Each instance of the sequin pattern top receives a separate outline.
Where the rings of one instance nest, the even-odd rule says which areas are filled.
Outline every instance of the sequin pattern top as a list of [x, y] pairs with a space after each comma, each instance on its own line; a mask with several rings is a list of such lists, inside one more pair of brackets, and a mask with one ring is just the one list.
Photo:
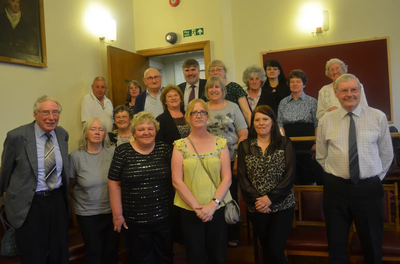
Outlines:
[[174, 193], [172, 185], [170, 165], [171, 153], [171, 147], [164, 143], [156, 141], [154, 149], [151, 153], [145, 155], [138, 152], [128, 143], [120, 145], [116, 148], [109, 172], [108, 179], [115, 181], [121, 181], [121, 190], [123, 213], [125, 220], [136, 224], [148, 224], [155, 223], [168, 217]]

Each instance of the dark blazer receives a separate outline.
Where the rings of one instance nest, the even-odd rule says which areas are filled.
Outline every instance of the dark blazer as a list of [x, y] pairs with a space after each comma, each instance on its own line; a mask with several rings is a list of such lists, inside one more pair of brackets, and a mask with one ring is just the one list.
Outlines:
[[[203, 79], [199, 79], [199, 97], [197, 97], [201, 99], [203, 94], [204, 94], [205, 89], [205, 85], [207, 81], [208, 80]], [[181, 90], [184, 95], [185, 91], [185, 90], [187, 82], [184, 82], [178, 85], [178, 86]]]
[[162, 141], [171, 146], [172, 146], [174, 141], [181, 138], [181, 136], [178, 129], [175, 124], [173, 119], [169, 111], [164, 109], [164, 113], [158, 116], [156, 119], [160, 124], [160, 130], [157, 132], [156, 137], [156, 141]]
[[138, 112], [144, 111], [147, 90], [145, 90], [137, 96], [135, 100], [134, 113], [135, 114], [140, 113]]
[[[36, 190], [38, 178], [38, 163], [34, 122], [20, 127], [8, 132], [4, 145], [2, 156], [0, 179], [0, 192], [1, 196], [5, 191], [5, 206], [7, 217], [13, 227], [17, 228], [21, 227], [25, 220], [29, 211]], [[62, 182], [62, 188], [65, 201], [66, 212], [70, 212], [69, 197], [68, 193], [70, 169], [68, 154], [68, 144], [69, 134], [61, 127], [56, 127], [55, 131], [60, 149], [61, 155], [63, 161]]]

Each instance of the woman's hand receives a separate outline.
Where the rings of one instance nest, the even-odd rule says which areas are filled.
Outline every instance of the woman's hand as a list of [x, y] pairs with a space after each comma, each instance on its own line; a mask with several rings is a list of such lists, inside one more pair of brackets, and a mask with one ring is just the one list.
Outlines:
[[333, 111], [339, 108], [335, 106], [331, 106], [333, 107], [328, 108], [328, 111]]
[[194, 209], [198, 217], [204, 222], [208, 222], [212, 220], [213, 219], [213, 215], [218, 207], [218, 203], [217, 205], [213, 200], [210, 204], [202, 206], [202, 207]]
[[256, 210], [257, 210], [262, 213], [272, 212], [271, 211], [269, 207], [272, 203], [267, 195], [263, 196], [255, 199], [258, 200], [255, 203]]
[[128, 227], [123, 216], [124, 215], [119, 215], [121, 216], [115, 217], [113, 218], [114, 230], [115, 232], [116, 230], [119, 234], [121, 231], [122, 224], [126, 230], [127, 228], [128, 230]]
[[311, 150], [315, 151], [312, 153], [311, 159], [313, 159], [314, 161], [315, 158], [316, 144], [314, 144], [311, 149]]

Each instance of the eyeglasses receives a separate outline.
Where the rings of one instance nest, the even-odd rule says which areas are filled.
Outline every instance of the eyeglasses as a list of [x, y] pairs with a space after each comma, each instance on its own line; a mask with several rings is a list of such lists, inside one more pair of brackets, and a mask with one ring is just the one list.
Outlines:
[[50, 114], [51, 114], [56, 117], [60, 115], [60, 111], [58, 110], [52, 110], [54, 111], [47, 110], [39, 111], [39, 110], [36, 112], [43, 114], [45, 116], [50, 116]]
[[218, 72], [217, 73], [224, 71], [223, 70], [225, 69], [221, 68], [212, 68], [214, 69], [210, 69], [210, 73]]
[[155, 75], [157, 76], [150, 76], [146, 78], [145, 79], [149, 81], [157, 80], [158, 79], [162, 77], [159, 75]]
[[352, 89], [348, 89], [340, 90], [339, 93], [344, 94], [348, 94], [349, 90], [352, 94], [354, 94], [358, 93], [359, 89], [357, 88], [350, 88]]
[[339, 67], [335, 67], [337, 68], [331, 68], [330, 67], [329, 72], [340, 71], [341, 71], [341, 68]]
[[267, 66], [266, 71], [277, 71], [280, 69], [277, 67], [268, 67]]
[[200, 114], [200, 116], [207, 116], [208, 114], [208, 112], [203, 110], [201, 111], [194, 111], [189, 114], [192, 116], [198, 116], [196, 115]]

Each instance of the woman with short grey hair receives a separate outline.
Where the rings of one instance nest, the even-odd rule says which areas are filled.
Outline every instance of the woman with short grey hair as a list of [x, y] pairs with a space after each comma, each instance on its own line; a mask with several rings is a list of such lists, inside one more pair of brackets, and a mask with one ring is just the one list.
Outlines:
[[246, 90], [247, 96], [247, 100], [252, 111], [259, 105], [267, 105], [271, 107], [276, 114], [277, 108], [272, 92], [262, 88], [264, 84], [267, 79], [264, 69], [260, 67], [254, 65], [246, 68], [244, 72], [243, 71], [243, 76], [242, 81], [246, 84], [247, 88]]
[[125, 105], [120, 105], [115, 108], [113, 112], [114, 116], [115, 124], [117, 128], [111, 132], [108, 133], [110, 141], [112, 146], [118, 146], [124, 143], [126, 143], [130, 142], [134, 140], [132, 133], [130, 130], [131, 121], [132, 121], [134, 115], [130, 107], [129, 107]]
[[[331, 79], [333, 83], [326, 85], [321, 88], [318, 95], [317, 118], [318, 119], [322, 118], [325, 114], [335, 110], [341, 107], [339, 100], [336, 98], [333, 86], [335, 81], [339, 77], [343, 74], [346, 74], [348, 70], [348, 66], [341, 60], [336, 58], [333, 58], [326, 62], [325, 71], [325, 75]], [[364, 90], [361, 84], [361, 93], [360, 104], [364, 105], [368, 105], [365, 95]]]
[[79, 142], [78, 149], [74, 151], [70, 154], [71, 174], [69, 189], [74, 202], [73, 208], [77, 218], [83, 238], [85, 249], [84, 263], [118, 263], [119, 234], [114, 231], [113, 220], [110, 203], [108, 185], [108, 173], [113, 156], [115, 148], [109, 144], [106, 126], [102, 119], [94, 117], [89, 119], [85, 122]]

